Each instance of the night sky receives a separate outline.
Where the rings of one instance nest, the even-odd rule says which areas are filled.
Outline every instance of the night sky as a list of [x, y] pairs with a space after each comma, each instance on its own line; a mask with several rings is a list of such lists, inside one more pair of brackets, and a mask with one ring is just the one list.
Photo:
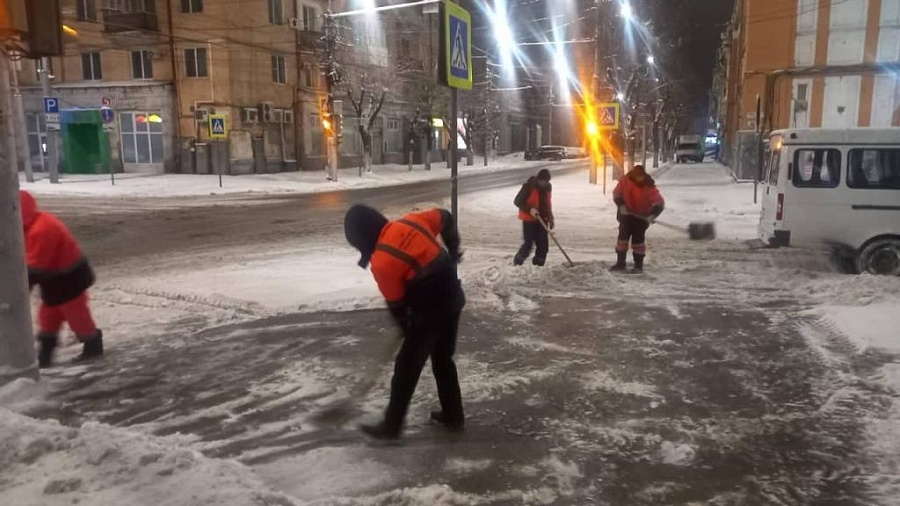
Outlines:
[[698, 132], [705, 131], [709, 95], [720, 37], [731, 16], [734, 0], [644, 0], [634, 7], [643, 19], [649, 19], [653, 26], [652, 31], [671, 54], [660, 62], [670, 80], [678, 80], [678, 89], [685, 97], [685, 106], [694, 118], [694, 130]]

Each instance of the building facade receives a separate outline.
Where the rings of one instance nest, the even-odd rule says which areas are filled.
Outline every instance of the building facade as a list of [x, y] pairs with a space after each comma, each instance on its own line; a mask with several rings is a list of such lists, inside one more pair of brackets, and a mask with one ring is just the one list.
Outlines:
[[[116, 171], [238, 174], [321, 169], [326, 164], [326, 140], [320, 113], [326, 94], [323, 66], [324, 14], [329, 6], [335, 12], [351, 11], [359, 2], [346, 0], [60, 0], [63, 22], [78, 33], [64, 35], [64, 55], [50, 59], [53, 92], [61, 104], [61, 167], [64, 172], [77, 173]], [[388, 91], [383, 107], [373, 123], [373, 163], [405, 163], [411, 150], [417, 163], [423, 160], [427, 145], [439, 153], [448, 136], [438, 120], [446, 115], [446, 91], [436, 86], [438, 12], [421, 6], [383, 13], [374, 18], [360, 16], [339, 18], [340, 49], [336, 55], [350, 82], [355, 78]], [[41, 61], [23, 59], [17, 65], [24, 98], [32, 165], [40, 171], [46, 158], [42, 154], [46, 133], [42, 118]], [[338, 86], [334, 97], [343, 101], [343, 135], [340, 143], [341, 167], [359, 164], [364, 149], [346, 93], [352, 90]], [[211, 118], [215, 118], [216, 131], [211, 131]]]
[[819, 128], [900, 127], [900, 0], [738, 0], [721, 48], [719, 74], [716, 80], [716, 117], [724, 143], [725, 160], [735, 165], [740, 164], [746, 141], [757, 128], [757, 96], [759, 103], [760, 130], [767, 131], [782, 128]]

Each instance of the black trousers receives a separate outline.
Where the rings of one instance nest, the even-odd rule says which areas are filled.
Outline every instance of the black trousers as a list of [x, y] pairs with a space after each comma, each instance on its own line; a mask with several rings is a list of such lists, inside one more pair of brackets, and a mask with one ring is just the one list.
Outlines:
[[396, 357], [389, 403], [385, 413], [385, 425], [389, 430], [398, 432], [402, 429], [407, 410], [426, 362], [430, 357], [444, 419], [449, 423], [463, 422], [464, 418], [457, 368], [454, 360], [460, 316], [465, 303], [465, 296], [453, 266], [441, 270], [425, 280], [415, 283], [408, 291], [411, 313], [403, 330], [404, 340]]
[[549, 239], [547, 230], [538, 222], [523, 221], [523, 233], [524, 241], [515, 258], [515, 265], [521, 265], [530, 255], [533, 247], [536, 245], [536, 249], [532, 264], [540, 266], [544, 265], [549, 249]]
[[627, 252], [629, 247], [629, 241], [635, 255], [643, 255], [647, 252], [645, 243], [647, 230], [649, 225], [646, 221], [636, 217], [627, 215], [625, 216], [619, 216], [619, 230], [618, 241], [616, 247], [616, 252]]

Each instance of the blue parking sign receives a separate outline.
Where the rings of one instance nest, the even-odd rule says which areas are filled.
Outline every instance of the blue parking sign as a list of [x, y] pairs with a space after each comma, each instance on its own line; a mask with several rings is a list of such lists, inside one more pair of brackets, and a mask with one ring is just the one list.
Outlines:
[[47, 114], [59, 114], [59, 101], [58, 97], [44, 97], [44, 112]]

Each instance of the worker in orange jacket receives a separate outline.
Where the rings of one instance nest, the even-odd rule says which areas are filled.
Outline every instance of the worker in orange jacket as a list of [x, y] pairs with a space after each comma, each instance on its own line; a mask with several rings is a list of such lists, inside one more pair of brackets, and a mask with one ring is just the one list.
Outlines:
[[368, 206], [358, 204], [349, 209], [345, 217], [345, 234], [349, 243], [361, 252], [360, 267], [365, 268], [370, 264], [372, 273], [393, 317], [401, 328], [404, 340], [396, 357], [389, 402], [382, 422], [374, 425], [361, 425], [361, 430], [374, 438], [389, 440], [399, 438], [410, 401], [425, 363], [430, 356], [442, 410], [430, 413], [431, 420], [451, 430], [461, 430], [465, 423], [457, 370], [453, 357], [455, 352], [459, 319], [465, 299], [457, 273], [457, 265], [461, 257], [459, 236], [454, 216], [448, 211], [440, 209], [408, 214], [398, 221], [390, 221], [378, 211]]
[[65, 322], [83, 345], [83, 351], [75, 360], [81, 361], [101, 356], [103, 352], [102, 330], [97, 329], [89, 307], [88, 290], [94, 283], [94, 272], [69, 229], [55, 216], [39, 209], [33, 196], [28, 191], [19, 191], [21, 212], [24, 229], [29, 286], [40, 286], [42, 302], [38, 315], [39, 367], [49, 367], [52, 363], [54, 351], [58, 345], [60, 329]]
[[617, 208], [617, 219], [619, 223], [619, 235], [615, 250], [617, 254], [617, 263], [610, 268], [611, 271], [625, 271], [627, 267], [626, 263], [629, 241], [633, 252], [634, 267], [632, 272], [639, 273], [643, 272], [644, 262], [646, 251], [646, 232], [650, 224], [654, 222], [663, 211], [665, 206], [665, 201], [657, 188], [655, 182], [642, 165], [635, 165], [633, 169], [620, 179], [613, 193], [613, 198]]
[[530, 255], [533, 248], [536, 244], [536, 250], [532, 262], [535, 266], [544, 266], [549, 249], [548, 231], [538, 220], [542, 220], [551, 231], [554, 227], [554, 218], [552, 210], [552, 187], [550, 183], [551, 175], [549, 169], [543, 169], [538, 172], [537, 176], [531, 177], [523, 185], [514, 200], [514, 204], [519, 210], [519, 218], [523, 224], [523, 243], [514, 258], [514, 265], [518, 266], [523, 264]]

